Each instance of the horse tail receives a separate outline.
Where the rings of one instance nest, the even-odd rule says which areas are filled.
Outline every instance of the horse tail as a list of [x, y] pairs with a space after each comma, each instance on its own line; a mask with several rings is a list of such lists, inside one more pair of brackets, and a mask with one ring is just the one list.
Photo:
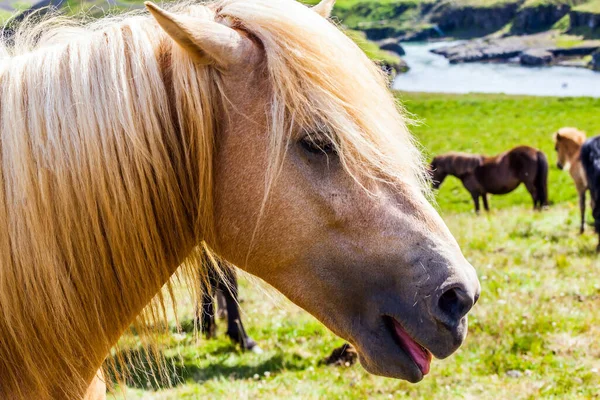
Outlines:
[[538, 150], [537, 165], [537, 171], [535, 181], [535, 183], [539, 205], [541, 207], [548, 205], [548, 193], [547, 184], [548, 172], [549, 168], [547, 159], [544, 153]]

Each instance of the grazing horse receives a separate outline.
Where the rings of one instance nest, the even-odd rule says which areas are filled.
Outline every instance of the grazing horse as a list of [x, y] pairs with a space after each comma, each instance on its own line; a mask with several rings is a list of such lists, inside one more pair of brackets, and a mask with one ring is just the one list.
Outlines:
[[137, 330], [163, 323], [171, 277], [198, 282], [190, 274], [202, 270], [202, 249], [266, 281], [356, 347], [362, 365], [371, 373], [418, 382], [429, 372], [432, 356], [445, 359], [458, 349], [467, 334], [467, 314], [479, 297], [480, 287], [475, 270], [465, 259], [450, 231], [428, 200], [425, 167], [381, 70], [342, 32], [327, 19], [334, 2], [326, 0], [312, 9], [291, 0], [218, 0], [201, 4], [177, 3], [164, 10], [147, 2], [148, 11], [102, 19], [83, 26], [55, 18], [38, 25], [24, 21], [10, 42], [0, 42], [0, 366], [0, 399], [77, 399], [103, 395], [98, 371], [122, 335], [137, 319]]
[[540, 150], [526, 146], [520, 146], [493, 157], [453, 152], [435, 157], [430, 166], [430, 171], [434, 188], [438, 189], [448, 175], [453, 175], [460, 179], [473, 198], [476, 212], [480, 211], [479, 199], [482, 198], [485, 210], [489, 211], [487, 194], [506, 194], [515, 190], [521, 183], [525, 184], [533, 199], [534, 209], [540, 209], [547, 204], [547, 185], [548, 165], [546, 157]]
[[201, 328], [201, 330], [207, 338], [214, 338], [216, 335], [216, 329], [215, 296], [223, 301], [218, 301], [219, 312], [224, 314], [227, 319], [227, 336], [243, 350], [250, 350], [258, 353], [263, 352], [254, 340], [248, 336], [243, 325], [241, 318], [238, 300], [238, 285], [237, 276], [234, 267], [221, 263], [218, 264], [220, 271], [210, 264], [207, 268], [207, 272], [208, 276], [200, 281], [202, 297], [201, 304], [197, 307], [196, 314], [197, 323]]
[[[592, 212], [595, 222], [595, 231], [600, 235], [600, 136], [596, 136], [586, 141], [582, 146], [580, 152], [580, 159], [585, 172], [587, 181], [591, 196], [592, 204]], [[600, 253], [600, 239], [596, 250]]]
[[[586, 139], [586, 134], [578, 129], [566, 127], [559, 130], [553, 136], [558, 159], [557, 162], [557, 167], [568, 171], [574, 182], [579, 196], [580, 218], [580, 234], [584, 234], [585, 226], [586, 194], [588, 188], [587, 179], [581, 161], [580, 154], [581, 148]], [[592, 209], [595, 207], [592, 203]]]

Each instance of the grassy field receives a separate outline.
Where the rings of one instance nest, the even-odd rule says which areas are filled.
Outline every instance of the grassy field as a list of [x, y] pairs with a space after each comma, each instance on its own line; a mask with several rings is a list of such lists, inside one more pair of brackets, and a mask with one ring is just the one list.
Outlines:
[[589, 2], [587, 2], [575, 8], [575, 10], [580, 11], [596, 14], [600, 13], [600, 1], [598, 0], [593, 0]]
[[[482, 284], [483, 294], [470, 319], [470, 333], [464, 346], [451, 358], [433, 363], [431, 375], [418, 385], [369, 375], [358, 365], [350, 367], [327, 367], [319, 363], [335, 347], [343, 343], [313, 318], [271, 290], [262, 288], [253, 280], [243, 279], [241, 295], [247, 329], [265, 351], [262, 355], [238, 352], [222, 335], [213, 341], [197, 340], [190, 331], [172, 334], [164, 353], [178, 378], [172, 388], [160, 390], [143, 374], [115, 396], [137, 399], [251, 399], [255, 398], [326, 399], [402, 399], [527, 399], [550, 398], [587, 399], [597, 397], [600, 374], [600, 282], [597, 278], [600, 266], [594, 251], [596, 239], [592, 232], [580, 237], [577, 233], [577, 210], [574, 191], [567, 175], [553, 168], [550, 177], [550, 194], [555, 203], [546, 212], [533, 212], [528, 197], [520, 190], [513, 194], [492, 199], [493, 212], [474, 216], [467, 193], [451, 179], [438, 194], [439, 208], [467, 257], [477, 270]], [[600, 131], [600, 121], [594, 118], [600, 104], [600, 100], [511, 97], [492, 95], [466, 95], [400, 94], [408, 109], [423, 121], [414, 131], [430, 154], [451, 150], [494, 153], [520, 143], [532, 144], [545, 150], [554, 165], [550, 134], [562, 125], [575, 125], [594, 133]], [[184, 297], [181, 306], [183, 326], [189, 326], [194, 306]]]
[[[600, 108], [600, 99], [580, 98], [554, 98], [493, 95], [468, 95], [406, 94], [399, 95], [409, 112], [413, 113], [421, 122], [420, 126], [413, 127], [413, 131], [419, 139], [429, 157], [448, 151], [462, 151], [481, 154], [493, 155], [519, 145], [529, 145], [540, 149], [545, 152], [551, 165], [549, 179], [549, 198], [552, 203], [571, 201], [575, 198], [575, 191], [568, 174], [557, 169], [552, 134], [564, 126], [574, 126], [586, 131], [590, 136], [600, 134], [600, 120], [595, 116]], [[444, 183], [438, 196], [438, 201], [441, 209], [447, 212], [463, 212], [472, 210], [472, 201], [457, 179], [451, 178]], [[515, 192], [507, 196], [493, 196], [489, 205], [493, 208], [503, 208], [514, 205], [522, 205], [528, 209], [531, 200], [525, 188], [521, 187]]]

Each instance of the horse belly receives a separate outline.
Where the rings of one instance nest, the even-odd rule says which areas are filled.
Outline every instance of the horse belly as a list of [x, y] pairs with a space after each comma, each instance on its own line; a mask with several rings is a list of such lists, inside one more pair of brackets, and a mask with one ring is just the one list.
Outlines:
[[509, 180], [505, 180], [501, 182], [497, 181], [491, 181], [484, 184], [487, 193], [496, 195], [500, 195], [507, 194], [513, 191], [518, 187], [521, 182], [517, 179], [511, 179]]

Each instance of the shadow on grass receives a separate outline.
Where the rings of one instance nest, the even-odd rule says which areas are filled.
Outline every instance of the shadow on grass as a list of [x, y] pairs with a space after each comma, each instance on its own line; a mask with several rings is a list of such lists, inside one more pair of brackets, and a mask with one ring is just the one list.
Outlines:
[[[201, 367], [193, 360], [178, 356], [165, 356], [160, 359], [139, 349], [122, 351], [119, 355], [124, 362], [117, 362], [116, 368], [120, 375], [124, 370], [129, 371], [125, 380], [127, 386], [145, 390], [158, 390], [169, 387], [176, 387], [189, 382], [201, 383], [215, 379], [241, 380], [252, 379], [257, 375], [263, 377], [267, 371], [272, 375], [284, 370], [298, 371], [308, 368], [311, 364], [310, 360], [304, 358], [297, 354], [276, 354], [255, 364], [232, 364], [228, 354], [231, 354], [231, 346], [220, 346], [207, 354], [219, 356], [208, 365]], [[115, 383], [117, 379], [113, 372], [111, 378]]]

